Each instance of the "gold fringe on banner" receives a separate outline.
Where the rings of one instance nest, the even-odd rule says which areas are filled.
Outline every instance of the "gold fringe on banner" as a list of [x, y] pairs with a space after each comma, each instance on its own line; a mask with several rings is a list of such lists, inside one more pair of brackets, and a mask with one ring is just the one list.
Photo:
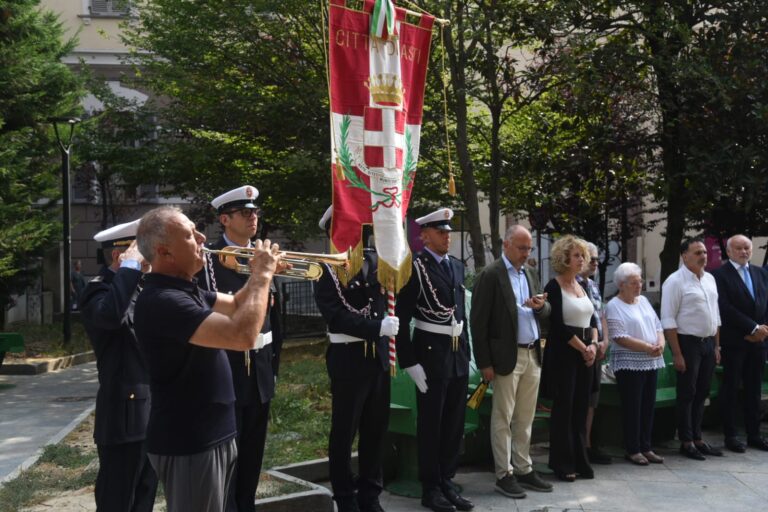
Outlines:
[[378, 279], [382, 286], [389, 288], [391, 283], [391, 289], [397, 294], [410, 278], [412, 270], [412, 255], [410, 252], [397, 270], [380, 258], [378, 260]]
[[[340, 282], [346, 287], [351, 279], [353, 277], [362, 269], [363, 263], [363, 243], [362, 238], [355, 247], [351, 249], [349, 265], [346, 267], [341, 266], [332, 268], [334, 269]], [[331, 252], [336, 253], [345, 252], [347, 249], [340, 250], [334, 246], [333, 242], [331, 242]]]

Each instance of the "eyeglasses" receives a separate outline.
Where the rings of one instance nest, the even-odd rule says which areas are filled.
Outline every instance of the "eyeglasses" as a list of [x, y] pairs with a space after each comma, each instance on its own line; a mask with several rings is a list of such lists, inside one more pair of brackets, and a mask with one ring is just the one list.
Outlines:
[[240, 209], [227, 211], [226, 214], [232, 216], [236, 213], [239, 213], [241, 217], [247, 219], [254, 215], [260, 217], [262, 213], [261, 209], [257, 208], [244, 208]]
[[599, 258], [597, 257], [591, 257], [589, 261], [591, 262], [589, 263], [597, 263], [599, 262]]
[[535, 250], [535, 248], [534, 247], [526, 246], [516, 246], [516, 249], [522, 252], [534, 252]]

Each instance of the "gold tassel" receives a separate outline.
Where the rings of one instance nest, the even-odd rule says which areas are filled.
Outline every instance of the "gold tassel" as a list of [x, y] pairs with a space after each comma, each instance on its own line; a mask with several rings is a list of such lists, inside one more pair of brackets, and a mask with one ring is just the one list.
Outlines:
[[392, 366], [391, 364], [390, 369], [390, 373], [391, 377], [395, 377], [397, 373], [396, 366]]
[[456, 194], [456, 187], [454, 178], [452, 174], [449, 176], [448, 187], [448, 192], [451, 197], [454, 197]]
[[480, 406], [487, 390], [488, 386], [488, 382], [483, 380], [477, 387], [468, 400], [467, 405], [470, 409], [477, 410]]

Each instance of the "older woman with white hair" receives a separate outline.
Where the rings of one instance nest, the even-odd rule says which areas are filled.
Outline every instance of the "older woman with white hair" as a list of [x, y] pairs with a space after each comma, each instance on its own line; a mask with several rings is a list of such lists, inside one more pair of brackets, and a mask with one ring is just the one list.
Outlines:
[[635, 464], [663, 463], [663, 458], [652, 451], [651, 442], [658, 369], [665, 367], [663, 356], [665, 344], [662, 327], [659, 319], [648, 300], [641, 294], [643, 281], [641, 268], [633, 263], [623, 263], [614, 272], [614, 281], [619, 289], [619, 294], [609, 302], [605, 309], [610, 339], [614, 342], [611, 347], [610, 364], [616, 377], [621, 402], [622, 420], [626, 458]]

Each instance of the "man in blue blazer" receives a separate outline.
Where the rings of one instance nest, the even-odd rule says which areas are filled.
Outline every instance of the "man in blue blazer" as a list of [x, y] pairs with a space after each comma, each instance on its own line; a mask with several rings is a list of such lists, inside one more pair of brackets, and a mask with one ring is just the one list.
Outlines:
[[761, 382], [765, 363], [764, 341], [768, 335], [766, 320], [768, 312], [768, 274], [764, 269], [748, 264], [752, 254], [752, 241], [744, 235], [734, 235], [727, 242], [727, 253], [729, 260], [713, 273], [718, 287], [718, 300], [722, 324], [720, 340], [723, 371], [723, 384], [720, 394], [721, 409], [726, 448], [741, 454], [747, 447], [737, 436], [736, 419], [739, 384], [743, 383], [744, 421], [748, 445], [768, 452], [768, 442], [760, 434], [760, 416]]

